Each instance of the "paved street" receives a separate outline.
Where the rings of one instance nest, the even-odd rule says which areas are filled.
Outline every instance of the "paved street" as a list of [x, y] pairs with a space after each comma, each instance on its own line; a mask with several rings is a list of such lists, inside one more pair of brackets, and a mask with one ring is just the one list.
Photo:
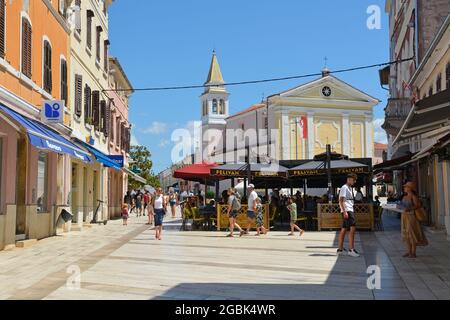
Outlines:
[[[145, 218], [132, 218], [128, 227], [121, 227], [121, 221], [112, 221], [106, 226], [100, 226], [66, 236], [46, 239], [31, 248], [0, 252], [0, 299], [338, 299], [450, 299], [450, 243], [440, 234], [427, 234], [433, 245], [419, 251], [420, 257], [415, 261], [402, 258], [403, 248], [397, 231], [358, 234], [357, 243], [363, 254], [361, 258], [335, 257], [336, 232], [311, 232], [302, 237], [288, 237], [286, 232], [273, 232], [268, 236], [227, 239], [222, 232], [180, 232], [172, 229], [165, 232], [162, 241], [153, 240], [153, 232], [145, 223]], [[366, 266], [377, 263], [382, 269], [381, 290], [368, 290], [366, 286]], [[79, 289], [72, 285], [66, 286], [71, 266], [81, 271], [81, 284]]]

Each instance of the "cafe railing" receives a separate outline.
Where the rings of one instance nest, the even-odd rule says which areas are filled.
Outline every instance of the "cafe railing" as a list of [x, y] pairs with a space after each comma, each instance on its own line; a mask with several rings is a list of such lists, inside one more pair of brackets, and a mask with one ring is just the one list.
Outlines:
[[[318, 204], [317, 211], [318, 209], [318, 230], [329, 229], [341, 229], [343, 224], [343, 220], [340, 209], [339, 204]], [[354, 210], [356, 222], [356, 226], [358, 229], [373, 230], [374, 228], [374, 209], [372, 204], [354, 204]]]
[[[217, 230], [221, 230], [225, 229], [229, 227], [229, 218], [227, 212], [228, 206], [219, 204], [217, 207]], [[236, 221], [244, 230], [248, 224], [247, 215], [247, 211], [248, 205], [243, 204], [240, 209]], [[264, 226], [268, 229], [270, 224], [269, 219], [269, 206], [270, 205], [266, 204], [262, 206], [262, 211], [264, 219]], [[256, 228], [256, 221], [253, 221], [252, 226], [253, 229]]]

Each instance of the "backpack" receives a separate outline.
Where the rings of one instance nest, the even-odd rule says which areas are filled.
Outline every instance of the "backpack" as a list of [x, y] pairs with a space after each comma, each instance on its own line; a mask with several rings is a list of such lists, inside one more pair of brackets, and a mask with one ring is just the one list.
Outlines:
[[234, 198], [232, 202], [232, 209], [237, 211], [241, 209], [241, 199], [239, 198], [237, 194], [233, 196], [235, 197]]

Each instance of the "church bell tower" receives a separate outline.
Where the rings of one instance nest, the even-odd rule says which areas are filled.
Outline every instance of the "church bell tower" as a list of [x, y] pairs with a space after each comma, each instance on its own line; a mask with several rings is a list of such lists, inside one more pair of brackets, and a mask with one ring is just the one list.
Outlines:
[[[215, 51], [213, 53], [208, 77], [205, 83], [205, 88], [204, 92], [201, 96], [202, 126], [202, 130], [204, 138], [202, 150], [205, 150], [208, 143], [210, 134], [215, 134], [219, 131], [222, 131], [221, 138], [223, 144], [223, 136], [225, 135], [226, 121], [229, 115], [229, 93], [226, 91], [225, 84]], [[214, 151], [209, 150], [208, 155], [209, 155]], [[208, 160], [204, 155], [202, 160]], [[221, 144], [219, 142], [218, 149]]]

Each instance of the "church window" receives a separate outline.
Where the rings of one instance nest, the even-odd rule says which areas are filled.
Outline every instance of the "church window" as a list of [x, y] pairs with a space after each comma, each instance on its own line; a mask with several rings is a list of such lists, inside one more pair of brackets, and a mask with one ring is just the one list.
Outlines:
[[215, 114], [217, 114], [218, 110], [218, 103], [217, 99], [213, 99], [212, 113]]
[[223, 115], [224, 113], [225, 115], [225, 102], [222, 98], [220, 101], [219, 108], [219, 113]]

